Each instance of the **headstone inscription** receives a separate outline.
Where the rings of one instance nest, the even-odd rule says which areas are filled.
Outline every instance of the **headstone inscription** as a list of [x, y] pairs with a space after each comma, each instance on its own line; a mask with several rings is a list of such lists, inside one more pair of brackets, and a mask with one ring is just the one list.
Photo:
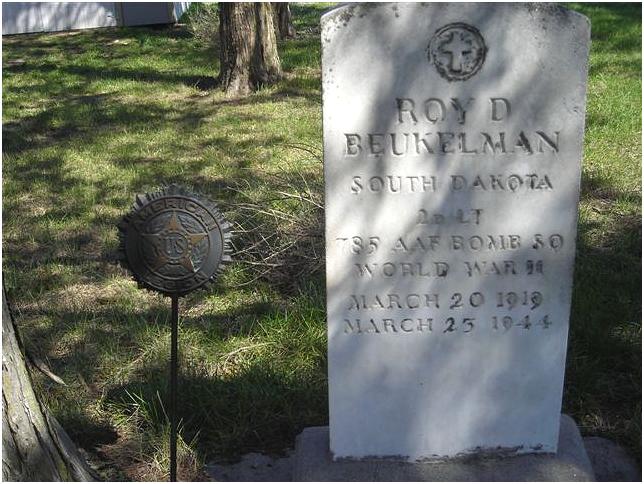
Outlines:
[[327, 13], [322, 19], [325, 184], [326, 192], [327, 301], [329, 350], [330, 449], [334, 459], [386, 457], [409, 461], [479, 452], [551, 453], [557, 450], [573, 274], [590, 26], [586, 18], [558, 6], [527, 4], [414, 4], [350, 4]]

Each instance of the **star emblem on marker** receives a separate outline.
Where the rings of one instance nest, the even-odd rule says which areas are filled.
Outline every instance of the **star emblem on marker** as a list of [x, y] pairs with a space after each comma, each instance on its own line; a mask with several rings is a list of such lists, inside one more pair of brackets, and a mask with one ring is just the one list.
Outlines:
[[118, 222], [119, 247], [118, 251], [120, 264], [131, 273], [140, 287], [158, 292], [166, 296], [184, 296], [197, 289], [205, 288], [213, 283], [231, 260], [230, 225], [219, 211], [215, 203], [176, 184], [171, 184], [153, 192], [136, 195], [132, 209]]
[[157, 233], [142, 233], [144, 240], [152, 246], [157, 256], [153, 261], [153, 265], [152, 269], [156, 270], [168, 264], [176, 264], [180, 265], [188, 271], [193, 273], [198, 271], [194, 266], [191, 255], [194, 247], [207, 237], [207, 233], [192, 233], [188, 232], [177, 215], [176, 211], [172, 211], [172, 213], [166, 224]]

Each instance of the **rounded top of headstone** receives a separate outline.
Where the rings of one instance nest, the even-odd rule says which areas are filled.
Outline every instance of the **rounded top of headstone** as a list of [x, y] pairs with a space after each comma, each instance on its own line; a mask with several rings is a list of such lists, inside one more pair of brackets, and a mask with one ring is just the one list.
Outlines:
[[132, 209], [118, 225], [120, 242], [119, 252], [121, 264], [131, 271], [140, 287], [159, 292], [167, 296], [182, 296], [209, 283], [214, 282], [224, 265], [230, 261], [230, 227], [212, 201], [173, 184], [152, 193], [137, 195]]

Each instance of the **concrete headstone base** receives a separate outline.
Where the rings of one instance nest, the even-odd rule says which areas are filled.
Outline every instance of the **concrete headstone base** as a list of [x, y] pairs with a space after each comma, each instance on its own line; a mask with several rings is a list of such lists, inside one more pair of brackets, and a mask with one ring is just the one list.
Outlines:
[[594, 481], [595, 477], [579, 431], [574, 421], [568, 415], [562, 415], [558, 448], [558, 454], [535, 454], [510, 457], [479, 457], [471, 456], [443, 461], [411, 463], [381, 460], [346, 461], [332, 462], [329, 450], [329, 427], [307, 427], [298, 437], [296, 441], [293, 480], [298, 481]]

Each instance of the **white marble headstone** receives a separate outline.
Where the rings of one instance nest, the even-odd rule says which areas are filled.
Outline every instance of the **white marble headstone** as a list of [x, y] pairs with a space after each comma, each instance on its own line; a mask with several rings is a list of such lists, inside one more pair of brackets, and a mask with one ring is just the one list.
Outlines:
[[330, 445], [334, 458], [389, 457], [412, 460], [484, 451], [520, 453], [557, 451], [572, 286], [583, 135], [590, 26], [586, 17], [556, 6], [520, 4], [415, 4], [363, 4], [342, 6], [324, 15], [322, 21], [330, 419]]

